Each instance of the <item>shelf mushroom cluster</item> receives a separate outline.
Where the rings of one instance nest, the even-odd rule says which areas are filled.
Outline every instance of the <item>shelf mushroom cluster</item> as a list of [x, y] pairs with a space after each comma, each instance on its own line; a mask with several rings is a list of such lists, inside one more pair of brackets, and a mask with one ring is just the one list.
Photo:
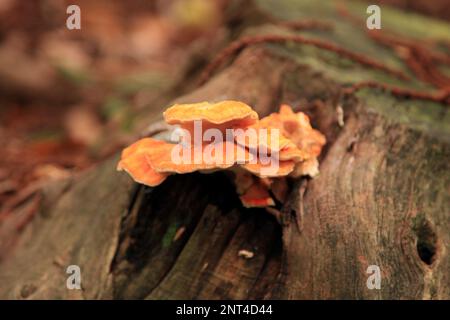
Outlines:
[[[255, 111], [249, 106], [239, 101], [223, 101], [218, 103], [177, 104], [167, 109], [164, 113], [165, 120], [168, 124], [180, 126], [191, 137], [199, 134], [196, 123], [201, 122], [201, 137], [209, 129], [215, 129], [225, 135], [226, 129], [240, 129], [241, 134], [236, 135], [229, 139], [196, 142], [192, 139], [177, 144], [151, 138], [141, 139], [123, 150], [117, 169], [127, 171], [136, 182], [153, 187], [159, 185], [171, 174], [182, 174], [196, 171], [209, 172], [216, 170], [227, 170], [232, 172], [237, 191], [244, 207], [270, 207], [276, 204], [275, 199], [283, 203], [287, 193], [287, 177], [296, 177], [308, 175], [312, 177], [318, 174], [318, 163], [317, 159], [326, 140], [320, 132], [312, 128], [308, 117], [300, 112], [295, 113], [289, 105], [281, 105], [279, 112], [260, 119]], [[265, 149], [269, 155], [277, 157], [277, 165], [275, 170], [264, 170], [269, 165], [261, 159], [260, 147]], [[174, 151], [180, 152], [180, 146], [192, 161], [178, 162], [173, 159]], [[217, 161], [204, 161], [202, 152], [212, 144], [211, 155]], [[245, 133], [250, 129], [258, 133], [265, 128], [265, 135], [257, 135], [257, 139], [249, 139]]]

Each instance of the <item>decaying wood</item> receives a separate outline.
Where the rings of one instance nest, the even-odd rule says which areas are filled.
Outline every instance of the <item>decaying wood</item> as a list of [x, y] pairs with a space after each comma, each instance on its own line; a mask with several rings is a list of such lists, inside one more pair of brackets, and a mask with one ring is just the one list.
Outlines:
[[[311, 180], [292, 181], [292, 192], [281, 210], [281, 223], [262, 209], [246, 209], [242, 207], [226, 173], [175, 175], [156, 188], [138, 186], [125, 174], [115, 172], [117, 156], [68, 183], [43, 192], [43, 206], [30, 224], [18, 234], [6, 233], [7, 223], [0, 225], [0, 238], [5, 251], [0, 262], [0, 297], [20, 299], [56, 298], [73, 299], [110, 298], [131, 299], [359, 299], [449, 299], [450, 194], [450, 135], [448, 106], [436, 102], [399, 98], [376, 88], [366, 88], [349, 95], [344, 88], [350, 84], [377, 78], [398, 85], [417, 87], [417, 83], [402, 82], [381, 70], [367, 69], [334, 54], [315, 49], [309, 51], [300, 45], [254, 45], [245, 49], [223, 70], [190, 94], [177, 98], [177, 102], [217, 101], [227, 99], [241, 100], [250, 105], [262, 116], [274, 111], [280, 103], [288, 103], [307, 113], [317, 128], [326, 134], [328, 141], [320, 162], [320, 176]], [[340, 21], [338, 27], [353, 30], [355, 36], [365, 42], [354, 47], [332, 32], [335, 41], [349, 50], [362, 48], [371, 53], [379, 47], [352, 25]], [[72, 264], [79, 265], [82, 273], [82, 290], [67, 290], [65, 269]], [[369, 265], [379, 265], [382, 275], [381, 290], [370, 290], [366, 285]], [[288, 1], [256, 1], [261, 10], [288, 11]], [[393, 53], [380, 49], [378, 59], [393, 64]], [[250, 260], [238, 253], [243, 250], [253, 252]], [[259, 26], [260, 33], [274, 26]], [[400, 64], [395, 67], [407, 72], [406, 66]]]

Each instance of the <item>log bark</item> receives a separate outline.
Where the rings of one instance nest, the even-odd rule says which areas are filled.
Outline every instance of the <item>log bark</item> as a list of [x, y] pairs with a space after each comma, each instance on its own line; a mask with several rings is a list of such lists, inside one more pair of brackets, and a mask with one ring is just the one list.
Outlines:
[[[282, 224], [262, 209], [246, 209], [241, 206], [233, 187], [224, 173], [175, 175], [156, 188], [143, 187], [132, 182], [127, 175], [115, 171], [117, 156], [73, 179], [49, 186], [43, 190], [43, 201], [38, 213], [22, 232], [11, 231], [15, 218], [0, 225], [1, 258], [0, 263], [0, 298], [19, 299], [361, 299], [450, 299], [449, 257], [450, 233], [450, 131], [448, 106], [423, 100], [400, 98], [378, 89], [365, 89], [348, 96], [342, 87], [358, 81], [375, 79], [412, 88], [422, 87], [418, 81], [402, 81], [380, 70], [369, 68], [325, 50], [287, 43], [274, 45], [259, 45], [248, 47], [204, 85], [175, 100], [179, 102], [215, 101], [227, 99], [241, 100], [253, 106], [261, 117], [276, 110], [280, 103], [289, 103], [310, 115], [314, 126], [327, 135], [328, 142], [320, 160], [320, 174], [316, 179], [292, 181], [292, 191], [282, 210]], [[254, 7], [262, 16], [271, 14], [286, 19], [313, 17], [334, 23], [334, 31], [306, 31], [307, 36], [332, 41], [350, 50], [374, 55], [377, 59], [408, 73], [408, 69], [396, 58], [394, 53], [370, 40], [362, 29], [347, 21], [335, 19], [335, 12], [326, 3], [310, 9], [306, 1], [254, 1]], [[66, 268], [73, 264], [81, 267], [82, 290], [68, 290]], [[367, 287], [369, 265], [379, 266], [381, 273], [381, 288], [372, 290]], [[420, 37], [436, 38], [442, 24], [425, 19]], [[397, 28], [409, 17], [388, 11], [383, 17], [386, 26]], [[260, 25], [243, 32], [250, 34], [282, 33], [287, 31], [271, 25]], [[248, 260], [237, 255], [243, 249], [254, 252], [254, 257]], [[365, 8], [351, 4], [351, 10], [365, 14]]]

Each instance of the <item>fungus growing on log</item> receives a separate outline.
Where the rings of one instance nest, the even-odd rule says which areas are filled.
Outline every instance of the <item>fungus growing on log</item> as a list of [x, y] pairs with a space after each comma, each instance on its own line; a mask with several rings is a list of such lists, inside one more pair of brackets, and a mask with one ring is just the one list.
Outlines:
[[[318, 174], [318, 157], [325, 142], [325, 137], [312, 127], [307, 116], [301, 112], [295, 113], [290, 106], [282, 105], [279, 111], [259, 120], [258, 114], [248, 105], [237, 101], [224, 101], [216, 103], [177, 104], [167, 109], [164, 113], [165, 120], [168, 124], [179, 125], [183, 134], [178, 137], [181, 142], [175, 143], [148, 138], [141, 139], [123, 150], [117, 169], [127, 171], [136, 182], [153, 187], [159, 185], [171, 174], [182, 174], [197, 171], [206, 173], [217, 170], [227, 170], [233, 173], [235, 187], [244, 207], [268, 207], [276, 205], [276, 200], [282, 204], [288, 191], [288, 179], [308, 175], [312, 177]], [[200, 133], [201, 141], [195, 139]]]
[[[301, 112], [295, 113], [289, 105], [284, 104], [280, 106], [280, 111], [277, 113], [273, 113], [266, 117], [262, 118], [259, 122], [261, 126], [269, 126], [281, 130], [281, 134], [288, 138], [301, 152], [302, 161], [297, 161], [292, 176], [297, 177], [304, 175], [307, 175], [313, 177], [319, 173], [318, 166], [318, 162], [317, 158], [320, 154], [322, 149], [326, 142], [325, 136], [317, 130], [312, 127], [308, 116]], [[292, 153], [297, 151], [291, 151]]]
[[192, 132], [194, 121], [201, 121], [203, 129], [215, 128], [221, 130], [233, 128], [244, 128], [257, 122], [259, 117], [257, 113], [249, 106], [244, 103], [237, 101], [232, 101], [229, 100], [216, 103], [203, 102], [192, 104], [176, 104], [167, 109], [163, 114], [166, 122], [172, 125], [178, 124], [183, 128]]
[[248, 188], [244, 194], [240, 196], [241, 201], [244, 206], [248, 208], [253, 207], [267, 207], [275, 205], [275, 203], [266, 187], [260, 182], [262, 181], [255, 180], [255, 182]]
[[149, 162], [147, 155], [151, 153], [154, 145], [164, 142], [148, 138], [146, 139], [142, 139], [123, 150], [121, 159], [117, 166], [117, 170], [120, 171], [125, 170], [136, 182], [150, 186], [156, 186], [162, 183], [168, 175], [167, 173], [161, 173], [156, 171]]

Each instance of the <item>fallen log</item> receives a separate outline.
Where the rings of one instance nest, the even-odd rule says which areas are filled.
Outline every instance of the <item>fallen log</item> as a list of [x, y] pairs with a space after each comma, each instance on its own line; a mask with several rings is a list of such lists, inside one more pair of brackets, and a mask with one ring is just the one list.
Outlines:
[[[263, 209], [246, 209], [242, 207], [231, 183], [223, 173], [174, 175], [156, 188], [143, 187], [132, 182], [126, 174], [116, 172], [117, 156], [68, 183], [55, 185], [44, 193], [44, 200], [39, 212], [21, 233], [0, 232], [0, 243], [15, 239], [0, 261], [0, 297], [14, 299], [386, 299], [450, 299], [449, 258], [450, 233], [449, 196], [450, 174], [450, 132], [448, 106], [444, 103], [411, 97], [398, 96], [374, 85], [348, 93], [348, 85], [374, 79], [413, 90], [428, 90], [417, 80], [400, 79], [382, 70], [362, 66], [347, 56], [321, 48], [311, 48], [288, 42], [275, 44], [261, 43], [245, 47], [204, 84], [187, 95], [177, 98], [176, 102], [218, 101], [228, 99], [240, 100], [252, 106], [262, 117], [276, 110], [281, 103], [287, 103], [308, 114], [317, 128], [327, 136], [327, 144], [320, 160], [320, 175], [312, 180], [302, 179], [293, 182], [289, 198], [281, 209], [281, 224]], [[408, 67], [396, 58], [395, 53], [375, 42], [353, 24], [342, 19], [334, 21], [335, 28], [348, 32], [306, 31], [306, 36], [334, 42], [345, 48], [363, 54], [376, 53], [376, 60], [408, 74]], [[336, 14], [326, 5], [318, 5], [316, 13], [309, 11], [306, 1], [254, 1], [260, 11], [275, 13], [286, 20], [292, 17], [315, 17], [328, 21]], [[81, 290], [69, 290], [66, 286], [68, 265], [78, 265], [81, 271]], [[427, 19], [421, 36], [435, 37], [441, 24]], [[262, 25], [252, 31], [262, 34], [287, 32], [276, 25]], [[369, 285], [372, 270], [380, 270], [380, 287]], [[400, 23], [386, 13], [384, 25], [394, 28]], [[396, 14], [395, 18], [408, 19], [406, 15]], [[0, 230], [8, 227], [8, 223], [2, 223]], [[253, 255], [239, 254], [243, 249]], [[362, 7], [351, 7], [356, 12]]]

